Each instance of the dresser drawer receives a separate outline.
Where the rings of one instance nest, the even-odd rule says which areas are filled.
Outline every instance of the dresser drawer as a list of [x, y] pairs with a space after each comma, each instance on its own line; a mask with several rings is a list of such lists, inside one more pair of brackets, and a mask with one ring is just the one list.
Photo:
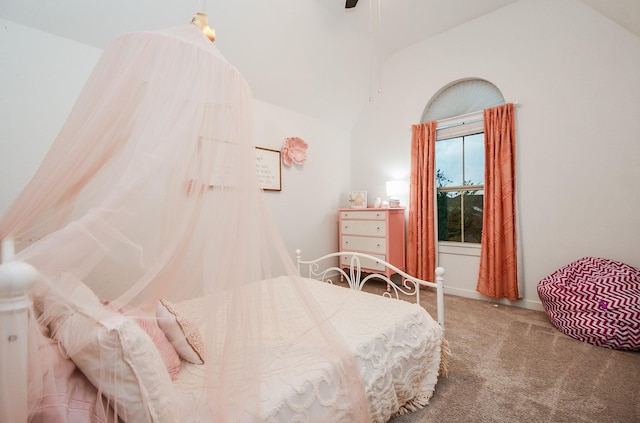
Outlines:
[[352, 236], [348, 235], [343, 235], [341, 241], [341, 250], [353, 251], [372, 252], [386, 254], [387, 242], [386, 238]]
[[353, 235], [381, 236], [386, 236], [386, 229], [387, 231], [386, 221], [364, 220], [343, 220], [341, 228], [342, 234]]
[[356, 219], [379, 220], [386, 220], [386, 212], [375, 211], [345, 211], [341, 212], [341, 219]]
[[[347, 208], [338, 210], [338, 231], [340, 252], [362, 252], [377, 258], [375, 259], [360, 259], [360, 263], [365, 272], [378, 272], [389, 277], [395, 272], [391, 269], [385, 268], [376, 260], [385, 261], [401, 270], [405, 270], [405, 208], [373, 208], [361, 209]], [[350, 262], [346, 256], [340, 256], [340, 266], [349, 268]]]
[[[386, 269], [384, 265], [377, 261], [370, 259], [359, 257], [358, 258], [360, 262], [360, 267], [365, 269], [369, 269], [379, 271], [385, 271]], [[351, 263], [352, 256], [341, 256], [340, 262], [342, 266], [346, 267], [350, 267]], [[372, 255], [382, 260], [386, 260], [384, 255]]]

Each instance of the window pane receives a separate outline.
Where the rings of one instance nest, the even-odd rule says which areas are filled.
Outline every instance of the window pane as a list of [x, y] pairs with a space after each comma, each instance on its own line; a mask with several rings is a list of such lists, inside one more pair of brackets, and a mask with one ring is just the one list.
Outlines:
[[478, 134], [470, 135], [464, 137], [464, 185], [484, 185], [484, 163], [485, 159], [484, 150], [484, 136], [483, 132]]
[[463, 182], [462, 165], [461, 159], [463, 154], [463, 141], [462, 137], [445, 140], [436, 142], [436, 151], [435, 155], [436, 165], [436, 187], [461, 186]]
[[[483, 133], [478, 133], [436, 141], [436, 175], [438, 222], [438, 241], [481, 243], [482, 236], [484, 195], [483, 191], [485, 158]], [[463, 186], [477, 186], [481, 189], [463, 190]], [[441, 192], [447, 189], [452, 191]]]
[[454, 241], [458, 242], [462, 241], [461, 209], [461, 196], [459, 192], [451, 192], [447, 193], [438, 193], [437, 196], [438, 222], [438, 241]]
[[477, 243], [481, 243], [483, 220], [483, 190], [479, 190], [475, 191], [467, 191], [464, 195], [464, 242]]

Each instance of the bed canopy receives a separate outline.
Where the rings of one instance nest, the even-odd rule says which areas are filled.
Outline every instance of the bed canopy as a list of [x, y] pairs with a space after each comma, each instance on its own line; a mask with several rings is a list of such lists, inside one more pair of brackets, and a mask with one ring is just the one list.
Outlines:
[[[256, 175], [251, 92], [245, 80], [195, 24], [187, 24], [165, 30], [124, 34], [116, 38], [103, 53], [65, 123], [35, 175], [0, 220], [0, 239], [13, 239], [16, 253], [13, 259], [31, 264], [39, 273], [30, 293], [29, 391], [28, 410], [31, 422], [43, 420], [43, 411], [58, 392], [60, 364], [48, 355], [53, 351], [66, 360], [70, 357], [97, 390], [98, 398], [93, 406], [108, 421], [212, 422], [268, 421], [274, 409], [264, 406], [271, 390], [287, 385], [286, 374], [274, 385], [272, 368], [287, 368], [293, 373], [300, 362], [315, 362], [319, 373], [330, 367], [342, 370], [325, 376], [325, 386], [311, 386], [299, 395], [299, 403], [280, 404], [302, 421], [328, 421], [305, 406], [313, 396], [333, 410], [336, 421], [367, 421], [368, 408], [354, 360], [295, 274], [295, 268], [263, 201]], [[207, 364], [206, 402], [178, 392], [159, 401], [153, 394], [159, 389], [171, 389], [171, 372], [151, 367], [143, 370], [156, 376], [149, 382], [136, 373], [134, 387], [113, 361], [114, 354], [146, 365], [152, 361], [151, 351], [140, 357], [126, 350], [127, 344], [139, 345], [123, 314], [150, 321], [156, 320], [159, 303], [170, 309], [173, 303], [205, 295], [206, 332], [198, 336], [182, 326], [186, 338]], [[278, 289], [295, 291], [296, 302], [283, 302]], [[284, 275], [285, 284], [277, 288], [263, 282]], [[62, 410], [56, 421], [68, 421]], [[122, 351], [109, 347], [114, 341]]]

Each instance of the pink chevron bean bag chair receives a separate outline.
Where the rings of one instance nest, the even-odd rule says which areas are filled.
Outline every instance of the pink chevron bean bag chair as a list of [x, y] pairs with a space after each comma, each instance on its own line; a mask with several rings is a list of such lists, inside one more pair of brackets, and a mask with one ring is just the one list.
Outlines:
[[578, 340], [602, 347], [624, 350], [640, 351], [640, 269], [623, 263], [603, 258], [586, 257], [568, 264], [541, 280], [537, 286], [538, 294], [552, 324], [563, 333]]

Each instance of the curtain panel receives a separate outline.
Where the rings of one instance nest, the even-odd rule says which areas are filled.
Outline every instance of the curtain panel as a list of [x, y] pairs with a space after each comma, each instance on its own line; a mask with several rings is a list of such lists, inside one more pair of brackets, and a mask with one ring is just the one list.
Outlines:
[[519, 299], [518, 281], [516, 231], [516, 205], [515, 198], [516, 176], [516, 154], [514, 105], [510, 103], [504, 105], [484, 110], [485, 150], [485, 199], [479, 277], [477, 285], [477, 292], [493, 298], [515, 300]]
[[411, 163], [409, 221], [408, 227], [407, 266], [408, 272], [422, 279], [429, 280], [434, 280], [436, 263], [435, 217], [435, 147], [437, 122], [433, 121], [412, 126]]

